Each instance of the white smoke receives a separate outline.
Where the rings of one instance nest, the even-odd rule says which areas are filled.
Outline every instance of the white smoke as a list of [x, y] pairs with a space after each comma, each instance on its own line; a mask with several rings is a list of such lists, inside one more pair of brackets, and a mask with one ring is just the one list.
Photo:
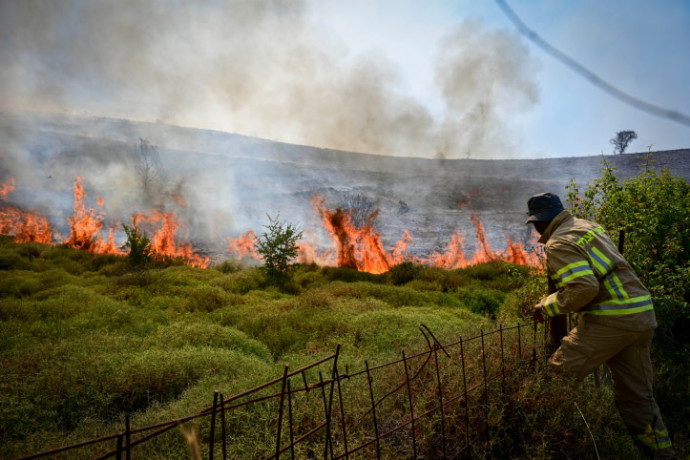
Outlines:
[[380, 53], [349, 57], [347, 47], [308, 17], [309, 2], [283, 0], [185, 1], [121, 0], [26, 0], [0, 2], [0, 102], [0, 109], [29, 109], [64, 111], [211, 128], [308, 145], [388, 155], [450, 158], [508, 156], [520, 141], [507, 130], [506, 119], [527, 110], [539, 100], [534, 74], [537, 66], [517, 33], [489, 30], [478, 21], [465, 21], [439, 43], [436, 83], [446, 105], [446, 116], [432, 116], [424, 103], [403, 93], [392, 62]]

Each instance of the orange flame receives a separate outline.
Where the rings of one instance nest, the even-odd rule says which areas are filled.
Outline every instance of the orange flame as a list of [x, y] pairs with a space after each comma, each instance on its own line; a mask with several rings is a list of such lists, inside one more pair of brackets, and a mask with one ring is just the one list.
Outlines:
[[428, 259], [410, 256], [407, 249], [412, 240], [411, 232], [405, 230], [401, 239], [388, 252], [384, 249], [379, 232], [374, 230], [373, 223], [378, 211], [373, 212], [358, 229], [352, 222], [350, 211], [339, 208], [333, 210], [326, 208], [325, 197], [313, 196], [312, 205], [320, 217], [326, 229], [336, 245], [337, 259], [337, 266], [348, 267], [372, 273], [384, 273], [393, 266], [406, 261], [413, 261], [417, 263], [449, 269], [459, 268], [497, 260], [504, 260], [513, 263], [538, 266], [539, 262], [537, 255], [528, 253], [522, 244], [513, 242], [509, 237], [507, 241], [507, 249], [503, 252], [493, 252], [486, 236], [484, 226], [476, 214], [472, 211], [471, 220], [474, 225], [478, 248], [469, 262], [463, 251], [464, 237], [457, 231], [451, 236], [451, 240], [443, 252], [434, 251]]
[[6, 200], [9, 195], [14, 191], [15, 187], [15, 180], [13, 176], [7, 175], [4, 183], [0, 184], [0, 199]]
[[51, 243], [52, 239], [52, 230], [47, 218], [43, 216], [11, 206], [0, 208], [0, 234], [10, 235], [14, 236], [14, 242], [21, 243], [35, 242], [47, 244]]
[[[406, 229], [401, 239], [389, 249], [384, 248], [379, 232], [373, 226], [378, 213], [378, 209], [366, 217], [360, 226], [353, 224], [352, 210], [327, 208], [325, 197], [313, 196], [312, 205], [335, 244], [335, 249], [321, 250], [311, 241], [299, 241], [299, 262], [348, 267], [372, 273], [384, 273], [392, 267], [405, 261], [451, 269], [498, 260], [539, 267], [542, 263], [537, 255], [526, 250], [524, 244], [507, 239], [507, 248], [502, 252], [492, 250], [486, 237], [484, 227], [478, 216], [472, 211], [471, 219], [475, 229], [477, 248], [471, 260], [467, 259], [463, 251], [464, 237], [459, 231], [454, 232], [448, 245], [443, 251], [435, 251], [426, 259], [409, 255], [408, 248], [414, 237]], [[123, 254], [114, 243], [115, 228], [111, 226], [105, 239], [103, 234], [105, 211], [86, 207], [87, 196], [83, 185], [84, 177], [78, 176], [75, 181], [73, 215], [68, 219], [71, 234], [64, 244], [95, 253]], [[134, 225], [142, 223], [148, 226], [153, 233], [152, 248], [158, 256], [179, 257], [189, 264], [203, 268], [209, 266], [210, 258], [194, 252], [191, 243], [176, 244], [175, 235], [181, 228], [175, 213], [152, 210], [148, 215], [142, 214], [134, 215], [132, 219]], [[11, 206], [0, 208], [0, 233], [14, 236], [16, 242], [31, 242], [52, 243], [52, 229], [46, 217]], [[260, 260], [260, 256], [254, 246], [258, 236], [251, 230], [234, 239], [228, 238], [227, 252], [233, 253], [239, 258], [250, 257]], [[0, 188], [2, 200], [14, 190], [14, 177], [10, 176]], [[98, 195], [96, 204], [102, 209], [105, 201]], [[185, 203], [180, 195], [176, 201], [181, 205]]]
[[297, 262], [304, 264], [316, 264], [322, 266], [336, 266], [336, 255], [334, 249], [331, 248], [327, 249], [319, 248], [316, 242], [315, 230], [305, 231], [304, 239], [298, 242], [298, 253]]
[[349, 211], [339, 208], [332, 210], [326, 207], [324, 197], [315, 195], [312, 200], [312, 205], [320, 217], [327, 230], [336, 243], [337, 265], [341, 267], [347, 267], [376, 274], [384, 273], [389, 270], [392, 266], [404, 261], [404, 255], [407, 245], [411, 239], [409, 232], [395, 247], [392, 251], [386, 251], [380, 239], [380, 233], [373, 228], [373, 222], [379, 213], [377, 209], [367, 217], [359, 228], [353, 224]]
[[[114, 242], [114, 228], [110, 229], [107, 239], [103, 239], [101, 232], [104, 226], [103, 222], [105, 214], [101, 209], [97, 214], [95, 208], [86, 208], [86, 201], [87, 195], [84, 189], [82, 176], [77, 176], [74, 185], [74, 197], [73, 214], [68, 220], [70, 227], [70, 235], [64, 243], [69, 246], [74, 248], [86, 250], [95, 254], [121, 254]], [[104, 205], [103, 199], [98, 195], [97, 201], [99, 208]]]
[[452, 235], [449, 243], [444, 252], [440, 252], [434, 251], [428, 260], [428, 264], [432, 266], [448, 269], [464, 268], [469, 264], [465, 256], [463, 248], [464, 243], [464, 239], [459, 231], [455, 231]]
[[138, 225], [142, 222], [155, 227], [160, 224], [160, 228], [156, 230], [151, 239], [151, 246], [158, 256], [178, 257], [182, 258], [185, 262], [196, 267], [205, 268], [210, 264], [210, 257], [200, 255], [194, 252], [191, 243], [183, 243], [179, 245], [175, 243], [175, 234], [180, 226], [175, 213], [173, 212], [166, 213], [156, 210], [152, 210], [150, 215], [138, 214], [133, 216], [133, 225]]
[[[25, 211], [13, 206], [0, 208], [0, 234], [12, 235], [17, 243], [37, 242], [47, 244], [52, 241], [52, 230], [47, 218], [43, 216], [29, 211]], [[0, 199], [4, 200], [15, 190], [15, 181], [14, 177], [8, 174], [5, 179], [4, 183], [0, 185]]]
[[475, 228], [476, 237], [479, 247], [474, 253], [471, 265], [490, 262], [496, 260], [496, 255], [492, 253], [491, 248], [486, 238], [484, 227], [477, 215], [473, 211], [471, 214], [471, 220]]
[[230, 253], [234, 253], [237, 258], [241, 260], [246, 257], [252, 258], [260, 260], [261, 258], [254, 245], [258, 240], [254, 230], [250, 230], [234, 239], [227, 237], [228, 245], [226, 252]]

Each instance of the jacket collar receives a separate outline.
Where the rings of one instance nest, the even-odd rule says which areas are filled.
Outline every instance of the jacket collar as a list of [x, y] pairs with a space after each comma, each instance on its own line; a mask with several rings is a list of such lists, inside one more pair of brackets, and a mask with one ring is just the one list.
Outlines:
[[555, 217], [551, 222], [538, 241], [544, 245], [548, 241], [555, 229], [559, 227], [565, 221], [573, 218], [572, 214], [568, 211], [564, 210]]

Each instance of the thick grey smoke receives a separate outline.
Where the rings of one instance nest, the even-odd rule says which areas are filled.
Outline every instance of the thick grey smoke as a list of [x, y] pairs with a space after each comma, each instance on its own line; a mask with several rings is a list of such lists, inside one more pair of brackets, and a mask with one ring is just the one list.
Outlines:
[[536, 65], [517, 34], [489, 30], [476, 21], [463, 22], [439, 44], [436, 82], [447, 108], [444, 115], [432, 115], [423, 103], [402, 93], [391, 61], [380, 55], [349, 56], [347, 46], [307, 18], [308, 2], [283, 0], [185, 1], [121, 0], [0, 0], [0, 110], [17, 109], [61, 110], [218, 129], [301, 144], [390, 155], [430, 157], [507, 157], [518, 143], [507, 131], [505, 120], [528, 109], [538, 100], [538, 90], [534, 77]]
[[440, 138], [447, 142], [439, 153], [456, 157], [463, 151], [467, 157], [498, 157], [497, 153], [513, 151], [512, 139], [505, 120], [530, 108], [538, 102], [539, 93], [534, 78], [537, 68], [535, 61], [529, 58], [527, 48], [515, 35], [504, 32], [485, 30], [478, 21], [466, 21], [443, 40], [437, 64], [437, 81], [448, 108], [448, 118], [444, 121]]

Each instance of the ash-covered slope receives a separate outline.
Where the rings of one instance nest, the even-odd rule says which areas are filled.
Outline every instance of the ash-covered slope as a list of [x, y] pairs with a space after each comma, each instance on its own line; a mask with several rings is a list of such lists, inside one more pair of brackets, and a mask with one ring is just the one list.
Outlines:
[[[259, 233], [267, 222], [266, 214], [280, 213], [283, 219], [298, 223], [323, 246], [331, 246], [311, 202], [313, 195], [325, 196], [330, 207], [358, 202], [380, 208], [376, 223], [385, 245], [392, 245], [408, 229], [414, 238], [409, 251], [420, 256], [445, 246], [456, 229], [465, 233], [467, 252], [474, 250], [474, 227], [469, 217], [474, 211], [484, 224], [491, 244], [500, 250], [507, 236], [524, 241], [530, 236], [524, 224], [526, 199], [536, 192], [553, 191], [565, 197], [565, 186], [571, 178], [582, 184], [598, 176], [602, 156], [529, 160], [438, 160], [386, 157], [287, 144], [223, 132], [177, 127], [169, 125], [70, 115], [17, 112], [0, 114], [0, 178], [13, 176], [17, 187], [7, 201], [47, 214], [58, 231], [67, 231], [67, 218], [73, 209], [72, 185], [77, 175], [83, 176], [89, 198], [103, 197], [105, 217], [127, 223], [133, 214], [151, 208], [175, 210], [195, 245], [221, 257], [227, 236], [234, 236], [252, 228]], [[690, 179], [690, 149], [654, 153], [654, 165]], [[607, 156], [623, 177], [633, 176], [645, 168], [645, 153]], [[151, 171], [156, 174], [143, 190], [141, 146], [148, 145], [156, 155]]]

